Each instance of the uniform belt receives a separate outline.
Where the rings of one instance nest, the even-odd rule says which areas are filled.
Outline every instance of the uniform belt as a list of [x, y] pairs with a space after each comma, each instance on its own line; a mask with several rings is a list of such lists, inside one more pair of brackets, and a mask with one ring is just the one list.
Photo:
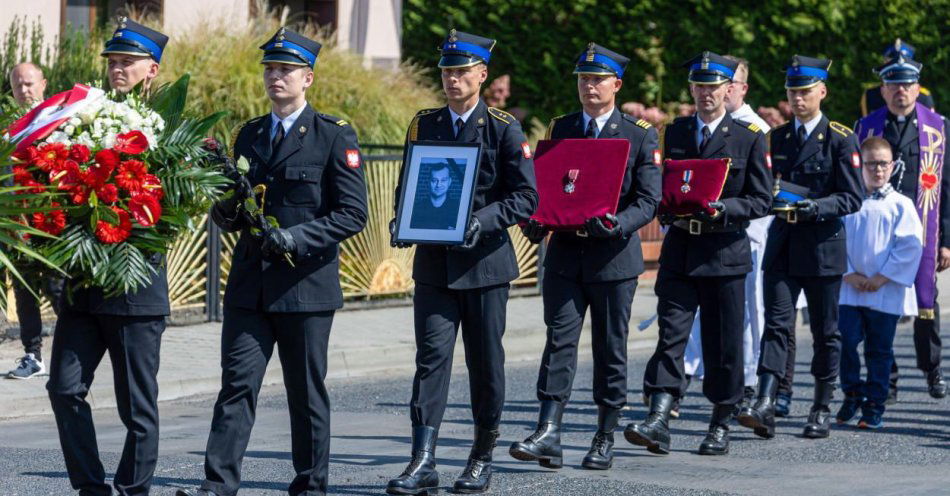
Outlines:
[[672, 225], [675, 227], [685, 230], [693, 235], [717, 233], [736, 232], [744, 229], [748, 227], [748, 222], [732, 223], [723, 225], [704, 222], [696, 219], [677, 219]]

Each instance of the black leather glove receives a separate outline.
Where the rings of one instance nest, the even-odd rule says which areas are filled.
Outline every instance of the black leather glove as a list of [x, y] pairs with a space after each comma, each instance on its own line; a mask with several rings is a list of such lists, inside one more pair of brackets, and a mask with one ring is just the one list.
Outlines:
[[591, 236], [597, 238], [616, 238], [622, 236], [622, 229], [615, 215], [608, 213], [602, 218], [596, 217], [588, 218], [585, 224], [587, 233]]
[[677, 216], [673, 214], [665, 213], [661, 213], [663, 214], [658, 214], [657, 218], [660, 224], [664, 226], [668, 226], [673, 224], [677, 220]]
[[698, 219], [708, 223], [713, 223], [720, 222], [724, 219], [722, 215], [725, 211], [725, 205], [721, 202], [716, 201], [708, 203], [708, 207], [715, 210], [716, 213], [710, 214], [707, 210], [703, 209], [694, 216]]
[[398, 242], [395, 241], [396, 227], [396, 220], [394, 217], [389, 223], [390, 243], [391, 247], [397, 248], [404, 249], [408, 248], [412, 246], [410, 243]]
[[811, 199], [798, 200], [795, 204], [796, 209], [795, 212], [798, 220], [805, 221], [811, 221], [816, 219], [818, 215], [818, 203]]
[[286, 229], [276, 228], [272, 227], [266, 231], [262, 239], [262, 251], [265, 259], [275, 261], [284, 258], [285, 255], [290, 255], [291, 259], [296, 255], [297, 245], [295, 240], [290, 232]]
[[461, 250], [471, 250], [476, 246], [480, 238], [481, 230], [481, 225], [479, 220], [473, 216], [470, 220], [465, 232], [464, 240], [461, 245], [456, 246], [456, 249]]
[[531, 243], [538, 244], [546, 237], [548, 230], [544, 225], [533, 219], [529, 219], [526, 225], [521, 227], [521, 231], [524, 235]]

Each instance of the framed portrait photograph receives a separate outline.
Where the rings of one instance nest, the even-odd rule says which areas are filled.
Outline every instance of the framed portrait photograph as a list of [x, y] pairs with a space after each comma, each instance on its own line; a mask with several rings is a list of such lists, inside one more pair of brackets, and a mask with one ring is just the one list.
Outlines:
[[408, 243], [456, 245], [462, 243], [471, 213], [481, 147], [479, 143], [421, 141], [410, 143], [404, 168], [396, 220], [395, 241]]

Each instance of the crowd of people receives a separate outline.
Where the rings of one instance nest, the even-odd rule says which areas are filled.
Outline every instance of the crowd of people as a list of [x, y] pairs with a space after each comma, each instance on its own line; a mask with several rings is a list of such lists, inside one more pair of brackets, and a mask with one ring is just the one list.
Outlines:
[[[506, 80], [482, 94], [496, 40], [452, 29], [441, 45], [438, 64], [447, 106], [420, 111], [409, 124], [406, 141], [470, 142], [482, 145], [471, 211], [461, 245], [419, 244], [415, 247], [413, 313], [417, 351], [410, 398], [411, 458], [404, 471], [385, 485], [387, 494], [434, 494], [441, 488], [435, 453], [446, 405], [457, 333], [462, 333], [471, 394], [473, 441], [467, 464], [452, 488], [462, 494], [488, 491], [505, 398], [505, 308], [518, 268], [508, 228], [518, 224], [529, 241], [546, 244], [541, 290], [547, 335], [537, 380], [538, 422], [535, 431], [508, 449], [511, 457], [553, 469], [563, 467], [562, 418], [571, 396], [583, 323], [590, 312], [594, 364], [593, 397], [598, 413], [590, 447], [580, 464], [590, 470], [610, 470], [627, 395], [642, 390], [627, 384], [627, 343], [630, 313], [644, 263], [638, 230], [657, 218], [666, 227], [655, 285], [659, 339], [645, 372], [642, 394], [649, 413], [622, 429], [627, 442], [661, 455], [671, 451], [670, 421], [693, 378], [702, 379], [702, 393], [712, 405], [708, 431], [697, 452], [702, 455], [727, 455], [735, 421], [767, 440], [775, 435], [775, 418], [788, 414], [797, 309], [806, 305], [813, 342], [814, 399], [802, 433], [805, 438], [828, 438], [833, 421], [872, 430], [884, 427], [885, 404], [896, 399], [895, 331], [901, 317], [913, 317], [917, 362], [935, 399], [945, 397], [935, 275], [950, 266], [950, 205], [944, 157], [947, 127], [931, 101], [919, 99], [922, 66], [907, 43], [890, 44], [878, 72], [883, 84], [867, 93], [856, 131], [825, 116], [820, 109], [830, 86], [830, 60], [793, 55], [785, 69], [788, 122], [763, 119], [745, 102], [750, 67], [744, 59], [704, 51], [683, 66], [693, 103], [658, 132], [650, 109], [616, 103], [630, 59], [593, 42], [568, 62], [575, 68], [562, 84], [577, 84], [579, 110], [551, 120], [545, 139], [627, 140], [630, 146], [616, 210], [587, 220], [582, 228], [566, 230], [530, 218], [547, 191], [538, 190], [532, 152], [516, 117], [485, 103], [485, 98], [505, 101]], [[335, 311], [343, 305], [338, 272], [338, 244], [364, 229], [369, 212], [357, 134], [345, 120], [317, 112], [306, 102], [321, 44], [283, 27], [262, 45], [262, 79], [272, 112], [246, 122], [236, 136], [232, 155], [248, 159], [247, 181], [230, 173], [234, 192], [214, 205], [210, 216], [224, 231], [240, 233], [225, 294], [221, 344], [222, 386], [214, 406], [201, 485], [176, 492], [183, 496], [236, 495], [263, 375], [276, 345], [287, 391], [295, 475], [287, 490], [292, 495], [327, 494], [330, 445], [330, 406], [326, 386], [328, 340]], [[169, 297], [162, 267], [145, 289], [111, 298], [96, 288], [78, 288], [61, 304], [48, 366], [41, 360], [38, 319], [24, 318], [33, 296], [24, 295], [21, 317], [26, 355], [10, 376], [24, 379], [49, 371], [48, 388], [71, 486], [83, 495], [148, 494], [158, 458], [157, 369]], [[111, 89], [123, 94], [140, 85], [145, 92], [158, 75], [167, 36], [125, 18], [104, 47]], [[664, 160], [730, 159], [722, 189], [702, 208], [686, 216], [660, 212]], [[129, 433], [111, 486], [106, 483], [87, 396], [98, 363], [107, 351], [112, 358], [119, 414]], [[267, 206], [279, 224], [256, 237], [241, 210], [248, 184], [268, 186]], [[45, 82], [38, 67], [21, 63], [9, 74], [16, 98], [25, 105], [42, 99]], [[684, 174], [682, 192], [709, 187], [709, 177], [700, 169], [694, 178]], [[832, 402], [838, 385], [845, 396], [835, 413]], [[866, 374], [862, 377], [859, 347], [863, 341]], [[393, 247], [410, 247], [393, 236]]]

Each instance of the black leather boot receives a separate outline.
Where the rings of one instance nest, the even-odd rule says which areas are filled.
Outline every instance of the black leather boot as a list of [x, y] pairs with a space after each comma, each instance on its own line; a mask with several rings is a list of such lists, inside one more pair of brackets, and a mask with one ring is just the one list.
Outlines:
[[433, 495], [438, 494], [439, 478], [436, 468], [434, 453], [438, 431], [434, 427], [424, 426], [415, 426], [412, 433], [412, 459], [407, 467], [400, 476], [389, 481], [386, 492], [392, 495]]
[[492, 471], [492, 455], [499, 433], [498, 429], [487, 429], [476, 426], [475, 439], [466, 467], [454, 484], [455, 493], [470, 494], [482, 493], [489, 490]]
[[540, 409], [538, 425], [536, 431], [522, 442], [516, 442], [512, 444], [509, 450], [510, 455], [520, 461], [538, 461], [539, 465], [543, 467], [557, 469], [563, 467], [562, 450], [560, 442], [560, 432], [564, 407], [564, 404], [554, 401], [542, 401]]
[[624, 431], [624, 435], [627, 441], [635, 445], [647, 447], [648, 451], [657, 454], [668, 454], [670, 442], [669, 423], [670, 411], [674, 402], [673, 396], [668, 393], [654, 393], [650, 399], [650, 413], [644, 422], [640, 424], [630, 423]]
[[621, 411], [620, 409], [602, 406], [598, 406], [598, 430], [592, 441], [590, 450], [585, 457], [582, 463], [583, 468], [598, 470], [606, 470], [611, 468], [613, 459], [614, 431], [618, 425]]
[[947, 396], [948, 387], [941, 370], [939, 366], [933, 371], [927, 374], [928, 392], [932, 398], [941, 399]]
[[199, 488], [192, 488], [188, 489], [178, 489], [175, 494], [177, 496], [217, 496], [217, 493], [212, 491]]
[[699, 455], [724, 455], [729, 453], [729, 425], [732, 419], [736, 407], [734, 405], [716, 404], [714, 406], [707, 435], [699, 446]]
[[775, 397], [778, 386], [778, 378], [772, 374], [766, 373], [759, 376], [759, 386], [758, 397], [752, 406], [741, 411], [737, 419], [740, 425], [751, 428], [757, 436], [767, 439], [773, 438], [775, 430]]
[[822, 438], [827, 438], [830, 434], [830, 426], [831, 420], [830, 403], [832, 399], [835, 386], [834, 382], [817, 382], [815, 386], [815, 393], [814, 402], [809, 415], [807, 424], [805, 426], [803, 432], [804, 437], [813, 439]]

